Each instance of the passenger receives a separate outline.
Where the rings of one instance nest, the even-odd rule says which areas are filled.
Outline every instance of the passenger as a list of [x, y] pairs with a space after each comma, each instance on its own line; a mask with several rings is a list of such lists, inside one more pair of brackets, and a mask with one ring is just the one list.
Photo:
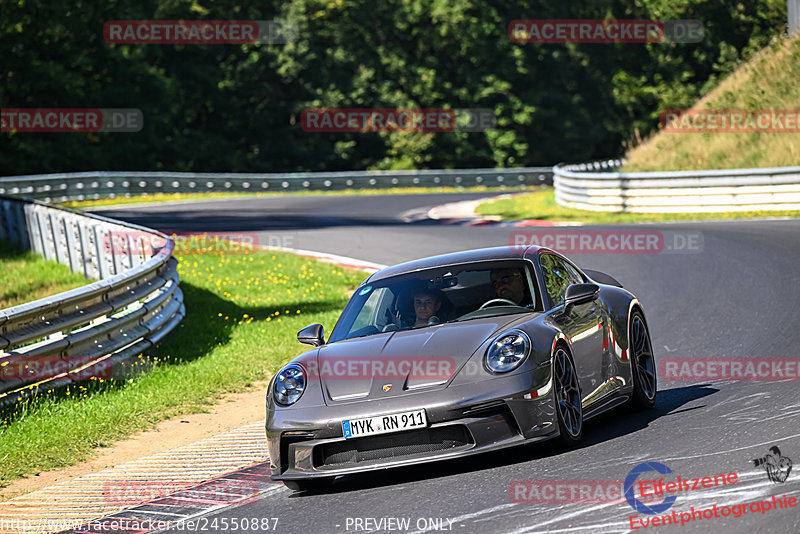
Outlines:
[[491, 284], [495, 291], [497, 297], [511, 301], [518, 305], [522, 306], [526, 297], [526, 293], [521, 270], [512, 268], [496, 269], [491, 271], [490, 276]]
[[416, 318], [414, 326], [423, 326], [431, 324], [439, 324], [441, 321], [437, 315], [442, 305], [442, 297], [438, 290], [424, 289], [420, 289], [414, 293], [413, 302]]

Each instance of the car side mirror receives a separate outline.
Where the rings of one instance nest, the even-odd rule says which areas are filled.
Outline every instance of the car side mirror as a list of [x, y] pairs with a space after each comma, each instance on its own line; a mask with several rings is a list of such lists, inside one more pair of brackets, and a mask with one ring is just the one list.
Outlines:
[[300, 343], [311, 345], [316, 347], [325, 344], [323, 326], [320, 324], [312, 324], [300, 330], [297, 335], [297, 338]]
[[592, 283], [583, 283], [579, 284], [572, 284], [566, 289], [565, 298], [565, 312], [567, 312], [570, 307], [574, 305], [593, 300], [599, 291], [599, 285]]

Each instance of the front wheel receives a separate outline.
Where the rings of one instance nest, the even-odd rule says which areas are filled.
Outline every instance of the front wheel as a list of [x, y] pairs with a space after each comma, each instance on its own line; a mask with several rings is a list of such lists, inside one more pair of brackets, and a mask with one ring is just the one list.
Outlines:
[[582, 436], [583, 423], [581, 398], [576, 371], [571, 358], [563, 347], [559, 346], [554, 355], [553, 368], [556, 403], [556, 409], [560, 438], [563, 444], [571, 446], [579, 442]]
[[629, 405], [635, 409], [648, 409], [654, 407], [657, 389], [657, 382], [656, 367], [648, 330], [642, 314], [638, 311], [634, 311], [630, 320], [629, 342], [629, 350], [631, 362], [633, 383], [633, 390]]

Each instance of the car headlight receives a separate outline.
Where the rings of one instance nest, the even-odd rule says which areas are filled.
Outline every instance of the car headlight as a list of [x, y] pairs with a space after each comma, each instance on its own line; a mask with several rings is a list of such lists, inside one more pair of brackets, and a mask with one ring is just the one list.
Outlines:
[[305, 372], [299, 365], [291, 364], [279, 371], [275, 378], [273, 388], [274, 398], [279, 404], [286, 405], [294, 404], [302, 395], [306, 387], [307, 380]]
[[523, 331], [517, 330], [510, 330], [496, 337], [491, 343], [486, 351], [485, 360], [486, 367], [491, 371], [497, 373], [503, 373], [508, 372], [516, 368], [522, 363], [529, 353], [531, 345], [529, 337]]

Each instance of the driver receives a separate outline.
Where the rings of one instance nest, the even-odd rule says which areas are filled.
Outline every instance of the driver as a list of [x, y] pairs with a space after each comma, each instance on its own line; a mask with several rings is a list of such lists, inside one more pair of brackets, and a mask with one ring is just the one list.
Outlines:
[[442, 303], [442, 299], [440, 294], [437, 290], [429, 289], [422, 289], [415, 292], [413, 297], [413, 301], [416, 318], [414, 326], [425, 326], [431, 324], [437, 324], [442, 321], [436, 315], [441, 307]]
[[497, 297], [511, 301], [518, 305], [522, 305], [526, 295], [521, 269], [506, 268], [504, 269], [496, 269], [491, 271], [490, 276], [491, 284], [495, 291]]

